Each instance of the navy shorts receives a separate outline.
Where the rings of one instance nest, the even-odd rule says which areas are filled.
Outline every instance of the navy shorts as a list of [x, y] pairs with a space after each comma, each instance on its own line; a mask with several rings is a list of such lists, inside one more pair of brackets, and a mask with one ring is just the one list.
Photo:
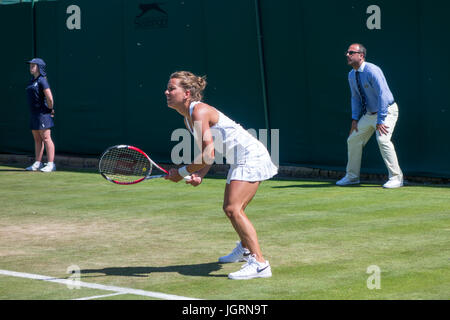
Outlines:
[[33, 130], [43, 130], [48, 129], [53, 127], [54, 125], [53, 119], [50, 114], [32, 114], [30, 120], [30, 129]]

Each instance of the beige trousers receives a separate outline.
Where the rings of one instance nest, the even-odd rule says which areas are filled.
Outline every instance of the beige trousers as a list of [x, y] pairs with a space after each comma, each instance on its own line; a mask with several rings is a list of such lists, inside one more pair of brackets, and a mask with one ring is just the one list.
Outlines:
[[347, 177], [352, 180], [359, 179], [360, 175], [362, 152], [363, 149], [375, 131], [380, 151], [389, 173], [389, 179], [394, 178], [401, 180], [403, 179], [403, 174], [400, 168], [394, 146], [391, 140], [398, 117], [398, 107], [395, 103], [389, 107], [387, 116], [384, 123], [388, 128], [389, 133], [387, 135], [381, 134], [376, 130], [377, 114], [371, 115], [367, 113], [362, 117], [358, 123], [358, 132], [354, 131], [349, 137], [347, 141], [348, 147]]

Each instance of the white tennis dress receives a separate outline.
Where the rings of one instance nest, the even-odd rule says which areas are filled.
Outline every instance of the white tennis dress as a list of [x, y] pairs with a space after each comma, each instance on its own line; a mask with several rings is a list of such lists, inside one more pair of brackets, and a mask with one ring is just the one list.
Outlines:
[[[227, 184], [234, 180], [253, 182], [261, 181], [270, 179], [278, 173], [278, 169], [273, 163], [269, 154], [265, 146], [248, 132], [243, 127], [226, 116], [221, 112], [217, 110], [219, 114], [219, 120], [216, 125], [211, 127], [211, 132], [213, 136], [215, 151], [225, 156], [227, 162], [230, 166], [227, 178]], [[194, 123], [194, 130], [190, 125], [189, 121], [185, 119], [189, 129], [197, 140], [197, 127]], [[189, 109], [191, 118], [195, 106], [201, 102], [191, 102]]]

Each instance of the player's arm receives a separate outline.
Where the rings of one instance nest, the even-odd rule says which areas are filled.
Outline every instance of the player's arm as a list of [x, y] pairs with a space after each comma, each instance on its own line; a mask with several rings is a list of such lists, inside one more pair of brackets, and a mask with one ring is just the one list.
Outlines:
[[[198, 125], [194, 127], [194, 131], [197, 131], [195, 135], [195, 140], [202, 152], [196, 160], [195, 158], [194, 164], [186, 166], [186, 171], [191, 175], [191, 179], [186, 181], [186, 184], [190, 184], [197, 188], [202, 182], [204, 177], [210, 169], [214, 160], [214, 145], [210, 127], [210, 116], [208, 113], [210, 108], [199, 108], [200, 104], [196, 109], [199, 113], [194, 112], [192, 116], [194, 123]], [[197, 170], [193, 172], [189, 170]], [[198, 124], [202, 124], [199, 127]]]
[[[209, 171], [211, 167], [211, 165], [207, 165], [207, 166], [194, 173], [193, 174], [203, 179], [204, 177]], [[189, 129], [186, 118], [184, 118], [184, 123], [187, 129], [189, 130]], [[199, 156], [202, 157], [202, 155]]]
[[190, 184], [195, 187], [199, 186], [202, 182], [205, 175], [207, 174], [211, 167], [211, 165], [207, 165], [207, 166], [197, 172], [191, 174], [191, 179], [187, 180], [186, 179], [186, 184]]
[[216, 110], [202, 103], [202, 104], [197, 105], [192, 115], [192, 120], [194, 123], [194, 133], [195, 139], [202, 151], [198, 158], [195, 159], [194, 163], [188, 165], [179, 169], [179, 170], [172, 169], [168, 178], [169, 179], [175, 182], [179, 182], [186, 176], [194, 174], [197, 177], [203, 178], [209, 170], [214, 161], [214, 146], [213, 139], [210, 127], [210, 122], [213, 117]]
[[186, 167], [186, 170], [190, 173], [194, 173], [201, 174], [205, 175], [213, 163], [214, 161], [214, 146], [213, 139], [210, 127], [210, 121], [212, 117], [212, 113], [217, 111], [205, 104], [200, 104], [196, 106], [196, 107], [192, 115], [192, 120], [194, 124], [194, 134], [196, 142], [202, 151], [198, 158], [196, 158], [194, 162]]
[[213, 165], [207, 165], [207, 166], [196, 172], [194, 173], [198, 176], [203, 179], [209, 171], [212, 166]]

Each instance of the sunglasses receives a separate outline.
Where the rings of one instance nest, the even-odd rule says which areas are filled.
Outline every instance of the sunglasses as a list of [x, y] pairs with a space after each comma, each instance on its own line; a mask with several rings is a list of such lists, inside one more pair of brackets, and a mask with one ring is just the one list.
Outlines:
[[348, 51], [346, 52], [345, 53], [346, 56], [347, 54], [351, 56], [352, 55], [356, 53], [363, 53], [359, 51]]

